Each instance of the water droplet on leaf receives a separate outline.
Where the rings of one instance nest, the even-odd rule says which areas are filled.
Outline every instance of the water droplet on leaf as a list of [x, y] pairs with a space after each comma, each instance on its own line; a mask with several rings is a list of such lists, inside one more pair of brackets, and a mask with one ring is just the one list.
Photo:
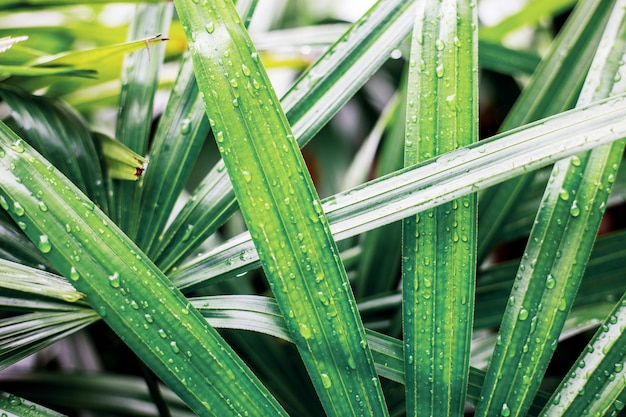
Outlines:
[[52, 246], [47, 235], [40, 235], [39, 238], [39, 242], [38, 240], [37, 246], [42, 253], [48, 253], [52, 250]]

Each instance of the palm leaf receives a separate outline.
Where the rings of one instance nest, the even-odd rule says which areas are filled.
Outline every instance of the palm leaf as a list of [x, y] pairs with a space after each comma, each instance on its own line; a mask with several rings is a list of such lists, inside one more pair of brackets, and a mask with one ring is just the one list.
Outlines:
[[[290, 128], [256, 52], [231, 3], [216, 1], [202, 8], [191, 2], [176, 2], [178, 14], [186, 26], [197, 78], [208, 116], [237, 198], [275, 296], [325, 410], [330, 415], [386, 414], [383, 396], [366, 342], [363, 326], [356, 312], [355, 302], [319, 201]], [[259, 125], [254, 121], [263, 117], [265, 124]]]
[[[469, 373], [469, 358], [473, 319], [473, 306], [475, 279], [477, 206], [475, 194], [470, 194], [403, 220], [403, 256], [402, 263], [403, 319], [404, 327], [407, 415], [440, 415], [463, 416]], [[404, 166], [410, 166], [478, 141], [478, 127], [475, 122], [478, 114], [477, 60], [477, 17], [475, 5], [468, 1], [422, 2], [418, 8], [411, 49]]]
[[[57, 171], [48, 169], [51, 165], [4, 125], [0, 123], [0, 146], [3, 150], [0, 165], [3, 179], [0, 198], [6, 207], [11, 202], [10, 214], [14, 219], [25, 222], [25, 233], [77, 289], [86, 295], [86, 300], [144, 361], [198, 413], [232, 413], [233, 407], [242, 411], [282, 413], [281, 408], [216, 332], [205, 324], [204, 320], [138, 248], [77, 188]], [[47, 211], [40, 210], [41, 198], [46, 199]], [[212, 369], [211, 380], [207, 380], [207, 369]], [[235, 402], [224, 398], [238, 398]], [[185, 375], [180, 374], [180, 369], [185, 369]]]
[[[624, 141], [619, 141], [612, 144], [597, 148], [585, 154], [576, 155], [555, 164], [554, 168], [524, 254], [501, 326], [499, 337], [483, 388], [484, 400], [478, 404], [477, 415], [486, 416], [505, 409], [513, 416], [524, 415], [548, 365], [567, 315], [575, 296], [594, 242], [624, 149]], [[624, 91], [616, 81], [626, 49], [622, 4], [617, 3], [609, 21], [579, 99], [579, 106]]]

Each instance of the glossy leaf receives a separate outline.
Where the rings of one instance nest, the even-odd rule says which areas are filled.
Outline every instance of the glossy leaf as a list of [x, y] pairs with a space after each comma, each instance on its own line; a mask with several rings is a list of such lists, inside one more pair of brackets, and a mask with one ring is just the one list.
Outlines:
[[60, 417], [64, 415], [56, 412], [27, 400], [13, 395], [2, 392], [0, 395], [0, 410], [3, 415], [21, 417], [21, 416], [38, 417]]
[[[235, 412], [273, 413], [280, 415], [282, 409], [222, 339], [188, 303], [169, 281], [131, 241], [76, 187], [54, 169], [49, 169], [50, 164], [33, 150], [3, 124], [0, 124], [0, 168], [2, 177], [0, 201], [14, 219], [24, 222], [27, 235], [77, 290], [85, 294], [86, 300], [92, 307], [156, 373], [199, 414], [210, 413], [225, 415]], [[40, 198], [45, 198], [48, 210], [40, 211]], [[184, 377], [176, 370], [185, 369]]]
[[[157, 86], [157, 80], [158, 72], [164, 56], [164, 45], [155, 45], [151, 49], [130, 54], [125, 57], [122, 75], [122, 88], [120, 94], [119, 110], [116, 121], [115, 137], [132, 150], [141, 155], [146, 155], [152, 122], [154, 96]], [[141, 200], [136, 184], [125, 181], [114, 183], [115, 207], [111, 209], [111, 216], [130, 237], [135, 238], [137, 233], [139, 206]], [[149, 33], [160, 33], [167, 32], [173, 11], [173, 6], [167, 3], [136, 5], [135, 16], [128, 34], [130, 39], [145, 37]]]
[[[506, 409], [510, 416], [523, 416], [530, 405], [556, 346], [557, 340], [576, 294], [597, 233], [624, 149], [625, 141], [619, 141], [557, 162], [554, 167], [524, 253], [501, 325], [496, 348], [488, 369], [481, 401], [477, 408], [477, 416], [487, 416]], [[603, 36], [578, 102], [579, 107], [601, 98], [625, 92], [620, 80], [626, 45], [624, 5], [616, 4]]]
[[[390, 53], [410, 31], [413, 11], [413, 1], [392, 0], [379, 2], [350, 28], [321, 58], [307, 70], [281, 100], [281, 104], [292, 127], [293, 133], [300, 146], [304, 146], [313, 136], [359, 88], [385, 61]], [[193, 197], [165, 233], [159, 236], [159, 247], [155, 255], [155, 260], [159, 266], [168, 271], [189, 254], [229, 218], [236, 209], [234, 195], [222, 162], [218, 162], [195, 191]]]
[[[329, 415], [386, 414], [386, 407], [363, 329], [345, 271], [337, 256], [337, 249], [329, 229], [318, 198], [291, 130], [255, 49], [232, 4], [227, 1], [215, 1], [201, 7], [191, 1], [180, 0], [175, 3], [190, 43], [196, 76], [208, 116], [243, 215], [258, 251], [269, 282], [323, 406]], [[254, 121], [262, 118], [265, 122], [260, 125]]]
[[[403, 222], [402, 280], [403, 302], [403, 332], [406, 381], [407, 416], [429, 415], [463, 416], [469, 375], [469, 358], [473, 321], [473, 304], [475, 280], [477, 207], [474, 193], [425, 211], [414, 217], [407, 217]], [[476, 4], [472, 1], [435, 1], [418, 4], [411, 49], [407, 98], [407, 115], [404, 165], [410, 166], [458, 149], [478, 141], [477, 21]]]
[[[325, 199], [322, 206], [328, 217], [334, 237], [338, 241], [393, 222], [506, 180], [594, 147], [626, 137], [626, 104], [623, 95], [593, 105], [539, 121], [449, 153], [423, 163], [382, 177], [360, 186]], [[172, 280], [181, 288], [200, 285], [203, 280], [237, 274], [251, 269], [258, 258], [248, 236], [242, 234], [205, 254], [194, 259], [171, 275]], [[472, 171], [471, 177], [464, 174]]]
[[[568, 20], [566, 25], [552, 44], [548, 55], [544, 58], [501, 126], [502, 132], [542, 118], [570, 109], [575, 105], [577, 97], [609, 14], [613, 1], [585, 0], [579, 3]], [[478, 257], [480, 261], [485, 259], [492, 247], [503, 220], [516, 204], [518, 198], [527, 187], [532, 179], [532, 175], [522, 176], [511, 181], [484, 191], [480, 196], [480, 219]]]

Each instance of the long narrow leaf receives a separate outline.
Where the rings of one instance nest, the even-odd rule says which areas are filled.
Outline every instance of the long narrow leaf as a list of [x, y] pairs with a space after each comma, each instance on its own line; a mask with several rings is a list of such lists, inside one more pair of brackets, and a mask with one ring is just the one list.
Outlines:
[[[281, 104], [293, 129], [293, 134], [301, 147], [308, 142], [330, 119], [387, 59], [388, 55], [411, 30], [414, 1], [391, 0], [380, 1], [366, 14], [351, 26], [347, 32], [313, 65], [308, 69], [281, 100]], [[161, 268], [168, 271], [190, 253], [228, 219], [236, 209], [234, 194], [222, 161], [218, 163], [195, 192], [192, 198], [167, 231], [159, 237], [160, 241], [154, 259]]]
[[202, 146], [209, 132], [209, 124], [204, 111], [204, 107], [198, 95], [198, 88], [194, 78], [191, 58], [188, 54], [183, 60], [180, 71], [173, 88], [165, 112], [161, 117], [149, 156], [150, 161], [145, 172], [141, 188], [137, 193], [141, 195], [141, 210], [138, 221], [136, 242], [147, 254], [151, 254], [151, 250], [158, 242], [156, 238], [162, 231], [174, 205], [185, 183]]
[[255, 49], [231, 2], [227, 0], [213, 1], [201, 7], [189, 0], [180, 0], [175, 3], [190, 43], [196, 76], [209, 118], [214, 130], [218, 147], [223, 158], [243, 215], [257, 248], [269, 282], [323, 406], [329, 415], [387, 415], [386, 407], [371, 355], [344, 268], [337, 255], [337, 249], [297, 144]]
[[[2, 123], [0, 127], [0, 174], [3, 180], [0, 186], [0, 202], [13, 218], [25, 223], [25, 232], [63, 275], [67, 277], [75, 288], [86, 295], [86, 300], [93, 308], [139, 357], [149, 365], [161, 379], [176, 392], [199, 414], [228, 415], [238, 413], [283, 415], [282, 409], [217, 333], [173, 286], [170, 282], [130, 240], [89, 200], [71, 183]], [[41, 212], [40, 203], [46, 202], [47, 210]]]
[[[126, 56], [122, 75], [122, 86], [115, 137], [139, 155], [146, 155], [152, 121], [153, 103], [157, 86], [158, 71], [162, 62], [165, 50], [164, 44], [152, 46], [149, 50], [137, 51]], [[135, 238], [137, 234], [139, 207], [141, 200], [135, 183], [125, 181], [115, 183], [115, 208], [111, 210], [112, 217], [131, 238]], [[136, 14], [128, 34], [131, 39], [144, 37], [149, 33], [160, 33], [167, 32], [173, 11], [173, 7], [170, 3], [136, 5]]]
[[[277, 337], [289, 342], [293, 342], [275, 300], [267, 297], [253, 296], [213, 296], [191, 298], [190, 302], [197, 307], [211, 324], [218, 328], [241, 329], [259, 332]], [[403, 341], [391, 337], [366, 328], [367, 340], [376, 362], [376, 368], [379, 375], [401, 384], [405, 384]], [[468, 399], [475, 401], [479, 399], [480, 389], [485, 375], [483, 371], [472, 367], [469, 372], [468, 393]], [[550, 396], [544, 392], [540, 391], [530, 411], [533, 415], [537, 415]]]
[[4, 416], [14, 416], [19, 417], [23, 416], [36, 417], [60, 417], [64, 415], [32, 402], [16, 396], [2, 392], [0, 392], [0, 410]]
[[103, 178], [103, 171], [93, 138], [86, 121], [77, 113], [65, 103], [57, 99], [33, 96], [20, 90], [0, 89], [0, 95], [11, 108], [12, 114], [23, 133], [25, 139], [85, 193], [104, 211], [108, 211], [105, 188]]
[[[166, 109], [159, 122], [150, 152], [150, 163], [146, 171], [142, 185], [136, 192], [142, 199], [138, 222], [136, 243], [149, 255], [153, 255], [158, 242], [157, 236], [161, 235], [173, 207], [192, 169], [201, 147], [209, 132], [210, 128], [199, 93], [190, 56], [188, 53], [183, 58], [179, 72], [171, 92]], [[237, 1], [238, 11], [244, 20], [249, 20], [253, 14], [256, 0]], [[193, 231], [186, 227], [184, 237], [189, 238]]]
[[[575, 105], [577, 97], [594, 54], [602, 32], [614, 1], [584, 0], [578, 4], [567, 23], [551, 46], [551, 50], [541, 63], [501, 127], [502, 132], [539, 119], [570, 109]], [[492, 247], [503, 220], [515, 205], [522, 191], [526, 189], [532, 179], [532, 175], [522, 176], [511, 181], [484, 191], [480, 196], [480, 217], [478, 258], [480, 262], [485, 259]]]
[[[529, 406], [552, 356], [558, 338], [574, 299], [594, 242], [624, 149], [625, 141], [619, 141], [556, 163], [522, 259], [500, 329], [498, 342], [488, 369], [481, 401], [477, 409], [477, 416], [487, 416], [505, 410], [511, 417], [524, 415]], [[580, 106], [601, 98], [624, 92], [624, 86], [619, 82], [626, 50], [626, 16], [623, 2], [617, 2], [612, 13], [579, 99]]]
[[623, 296], [616, 305], [614, 309], [600, 327], [587, 347], [554, 393], [541, 414], [542, 417], [563, 416], [571, 417], [585, 415], [614, 415], [624, 409], [624, 380], [626, 380], [626, 331], [626, 296]]
[[[469, 373], [469, 360], [473, 318], [473, 307], [476, 266], [476, 235], [477, 217], [476, 194], [470, 194], [403, 220], [403, 258], [402, 270], [404, 354], [405, 360], [407, 414], [411, 416], [432, 415], [463, 416]], [[472, 1], [458, 0], [442, 1], [421, 2], [418, 7], [411, 49], [404, 165], [410, 166], [478, 141], [477, 21], [476, 4]]]
[[[328, 217], [334, 236], [338, 241], [384, 225], [480, 190], [535, 169], [549, 165], [561, 159], [626, 137], [626, 95], [620, 96], [546, 119], [446, 154], [413, 167], [403, 169], [360, 186], [325, 199], [322, 207]], [[254, 267], [258, 257], [248, 235], [242, 234], [203, 256], [197, 258], [170, 275], [180, 288], [187, 288], [201, 284], [204, 280], [241, 273]]]

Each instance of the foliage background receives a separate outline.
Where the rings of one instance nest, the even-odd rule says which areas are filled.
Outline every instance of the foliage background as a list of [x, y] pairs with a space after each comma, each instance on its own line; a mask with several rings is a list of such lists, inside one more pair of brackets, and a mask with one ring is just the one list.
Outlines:
[[[70, 415], [88, 412], [98, 415], [154, 415], [163, 402], [175, 416], [192, 413], [176, 394], [162, 386], [160, 396], [149, 390], [154, 378], [110, 327], [74, 298], [79, 296], [65, 284], [43, 276], [38, 287], [7, 264], [0, 291], [3, 326], [0, 389]], [[45, 95], [60, 98], [83, 116], [86, 128], [115, 137], [144, 135], [148, 149], [155, 145], [167, 111], [187, 44], [181, 22], [163, 12], [163, 31], [153, 27], [142, 28], [138, 23], [148, 7], [131, 4], [63, 6], [17, 2], [0, 8], [0, 37], [28, 35], [28, 41], [16, 44], [2, 56], [2, 65], [15, 65], [40, 56], [100, 47], [151, 37], [162, 31], [170, 40], [136, 52], [125, 62], [123, 53], [90, 61], [90, 57], [71, 58], [74, 70], [97, 69], [97, 75], [57, 78]], [[326, 198], [403, 167], [404, 116], [407, 70], [411, 47], [409, 38], [389, 52], [389, 58], [368, 80], [302, 151], [319, 196]], [[259, 321], [244, 309], [257, 300], [247, 295], [272, 295], [263, 270], [254, 268], [243, 275], [235, 269], [211, 283], [196, 282], [184, 290], [186, 297], [229, 296], [233, 297], [198, 299], [194, 306], [211, 305], [210, 322], [221, 329], [220, 333], [291, 415], [321, 415], [325, 412], [296, 347], [275, 335], [280, 333], [280, 320]], [[536, 2], [520, 2], [519, 8], [483, 0], [479, 5], [481, 51], [479, 132], [482, 139], [496, 135], [541, 58], [547, 56], [556, 36], [572, 13], [573, 1], [554, 2], [546, 7]], [[531, 397], [516, 412], [537, 415], [552, 391], [572, 370], [594, 334], [624, 292], [623, 268], [624, 184], [621, 172], [617, 175], [586, 275], [536, 398]], [[364, 2], [312, 2], [302, 0], [283, 2], [259, 2], [249, 29], [279, 97], [288, 92], [295, 79], [370, 6]], [[485, 370], [496, 343], [497, 331], [549, 176], [551, 167], [542, 170], [529, 182], [486, 249], [480, 245], [471, 365]], [[366, 328], [398, 339], [402, 337], [401, 304], [401, 225], [396, 222], [337, 243]], [[189, 170], [177, 208], [158, 214], [164, 222], [183, 206], [220, 159], [215, 138], [208, 132], [209, 140], [199, 142], [177, 161]], [[1, 255], [9, 261], [49, 271], [58, 270], [21, 234], [20, 225], [2, 213]], [[119, 204], [108, 213], [144, 249], [158, 244], [160, 231], [137, 229], [129, 210], [152, 212], [144, 197], [140, 206]], [[3, 77], [2, 119], [19, 132], [20, 121], [10, 95], [17, 86], [31, 92], [49, 84], [45, 77]], [[237, 212], [207, 240], [187, 254], [191, 260], [211, 251], [246, 230], [242, 216]], [[381, 378], [385, 402], [392, 415], [405, 415], [405, 387], [396, 378]], [[185, 259], [151, 256], [173, 278]], [[481, 383], [471, 375], [466, 412], [473, 414]], [[124, 99], [146, 104], [147, 117], [119, 109]], [[623, 387], [602, 415], [616, 415], [623, 406]], [[136, 184], [114, 181], [111, 190], [118, 195], [130, 192]], [[184, 245], [195, 233], [182, 227], [172, 238]], [[615, 375], [623, 380], [623, 354], [615, 358]], [[489, 43], [510, 48], [488, 57]], [[562, 82], [561, 89], [576, 96], [580, 88]], [[575, 104], [559, 97], [560, 113]], [[154, 150], [149, 163], [162, 168]], [[173, 184], [179, 178], [164, 178], [155, 183]], [[278, 315], [275, 305], [259, 307]], [[511, 412], [500, 405], [498, 409], [504, 417]], [[184, 126], [184, 118], [177, 120], [176, 129]], [[208, 131], [208, 123], [195, 128]], [[39, 108], [50, 109], [48, 101]], [[19, 289], [10, 283], [24, 283]]]

